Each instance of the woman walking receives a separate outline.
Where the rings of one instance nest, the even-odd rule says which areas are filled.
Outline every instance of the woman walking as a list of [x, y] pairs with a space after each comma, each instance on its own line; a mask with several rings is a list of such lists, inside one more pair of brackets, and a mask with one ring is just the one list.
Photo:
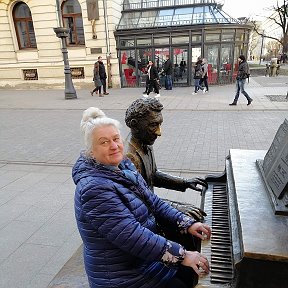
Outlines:
[[202, 58], [201, 60], [200, 56], [195, 64], [194, 69], [194, 81], [195, 89], [193, 93], [191, 94], [195, 95], [200, 90], [204, 91], [204, 88], [199, 84], [201, 79], [203, 75], [202, 64]]
[[95, 61], [93, 73], [94, 73], [93, 79], [95, 87], [90, 93], [92, 97], [95, 91], [96, 94], [98, 94], [99, 91], [99, 97], [104, 97], [102, 93], [101, 92], [101, 88], [102, 84], [99, 73], [99, 65], [98, 60], [96, 63]]

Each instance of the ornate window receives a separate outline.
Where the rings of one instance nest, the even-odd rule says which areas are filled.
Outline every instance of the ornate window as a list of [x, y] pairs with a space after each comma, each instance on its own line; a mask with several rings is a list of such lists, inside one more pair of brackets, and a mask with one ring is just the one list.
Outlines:
[[67, 45], [70, 46], [81, 46], [85, 45], [84, 31], [83, 24], [81, 9], [81, 7], [78, 1], [76, 0], [64, 0], [63, 4], [62, 5], [62, 14], [64, 27], [69, 28], [70, 28], [69, 36], [67, 38]]
[[36, 48], [37, 48], [36, 40], [34, 30], [32, 18], [30, 9], [29, 9], [28, 5], [22, 2], [19, 2], [14, 6], [13, 11], [13, 17], [19, 48], [19, 49]]

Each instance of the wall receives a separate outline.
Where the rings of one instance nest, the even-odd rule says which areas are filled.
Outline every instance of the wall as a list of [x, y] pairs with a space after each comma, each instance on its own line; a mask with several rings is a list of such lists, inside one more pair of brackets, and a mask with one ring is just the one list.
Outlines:
[[[0, 87], [13, 87], [17, 88], [22, 87], [50, 87], [57, 88], [64, 87], [64, 66], [60, 39], [56, 37], [53, 28], [58, 27], [56, 4], [56, 0], [26, 0], [22, 1], [29, 6], [32, 16], [37, 45], [37, 49], [25, 50], [19, 50], [13, 21], [12, 12], [13, 6], [19, 1], [0, 0]], [[78, 0], [82, 10], [82, 14], [85, 37], [85, 47], [68, 47], [68, 52], [70, 67], [84, 67], [85, 75], [85, 79], [72, 79], [76, 88], [92, 85], [93, 71], [93, 65], [99, 55], [102, 55], [105, 65], [108, 51], [107, 42], [110, 47], [111, 59], [111, 63], [112, 87], [119, 87], [120, 84], [118, 63], [114, 33], [113, 33], [118, 23], [121, 16], [122, 0], [105, 0], [107, 7], [107, 23], [108, 33], [105, 32], [105, 26], [103, 0], [99, 0], [99, 20], [95, 20], [95, 28], [98, 39], [93, 39], [93, 35], [92, 22], [88, 20], [86, 0]], [[24, 80], [23, 69], [37, 69], [38, 75], [38, 80]], [[102, 53], [92, 54], [95, 49], [101, 49]], [[106, 42], [106, 34], [110, 39]]]

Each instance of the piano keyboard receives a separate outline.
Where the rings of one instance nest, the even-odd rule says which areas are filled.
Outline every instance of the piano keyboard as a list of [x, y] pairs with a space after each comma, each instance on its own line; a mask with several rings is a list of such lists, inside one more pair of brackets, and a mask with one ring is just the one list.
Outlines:
[[230, 224], [229, 217], [228, 196], [226, 190], [226, 183], [219, 183], [215, 184], [209, 184], [209, 186], [205, 193], [204, 211], [208, 214], [205, 218], [205, 222], [210, 225], [212, 232], [211, 239], [207, 241], [202, 241], [201, 246], [201, 253], [208, 258], [210, 265], [210, 273], [199, 278], [196, 288], [205, 287], [226, 287], [232, 282], [234, 274], [233, 263], [233, 255], [231, 239]]

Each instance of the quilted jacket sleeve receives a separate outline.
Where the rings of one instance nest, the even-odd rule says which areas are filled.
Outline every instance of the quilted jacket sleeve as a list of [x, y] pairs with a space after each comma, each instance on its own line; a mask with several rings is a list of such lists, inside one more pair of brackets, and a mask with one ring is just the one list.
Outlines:
[[[149, 261], [160, 261], [167, 250], [167, 246], [173, 245], [169, 250], [176, 254], [184, 248], [179, 244], [171, 241], [168, 244], [166, 239], [154, 233], [139, 223], [135, 218], [133, 214], [122, 201], [119, 196], [115, 193], [115, 189], [108, 181], [106, 184], [102, 184], [97, 186], [91, 184], [82, 194], [82, 214], [93, 227], [111, 243], [130, 254]], [[144, 203], [140, 202], [138, 198], [133, 199], [138, 203], [135, 209], [146, 209]]]

